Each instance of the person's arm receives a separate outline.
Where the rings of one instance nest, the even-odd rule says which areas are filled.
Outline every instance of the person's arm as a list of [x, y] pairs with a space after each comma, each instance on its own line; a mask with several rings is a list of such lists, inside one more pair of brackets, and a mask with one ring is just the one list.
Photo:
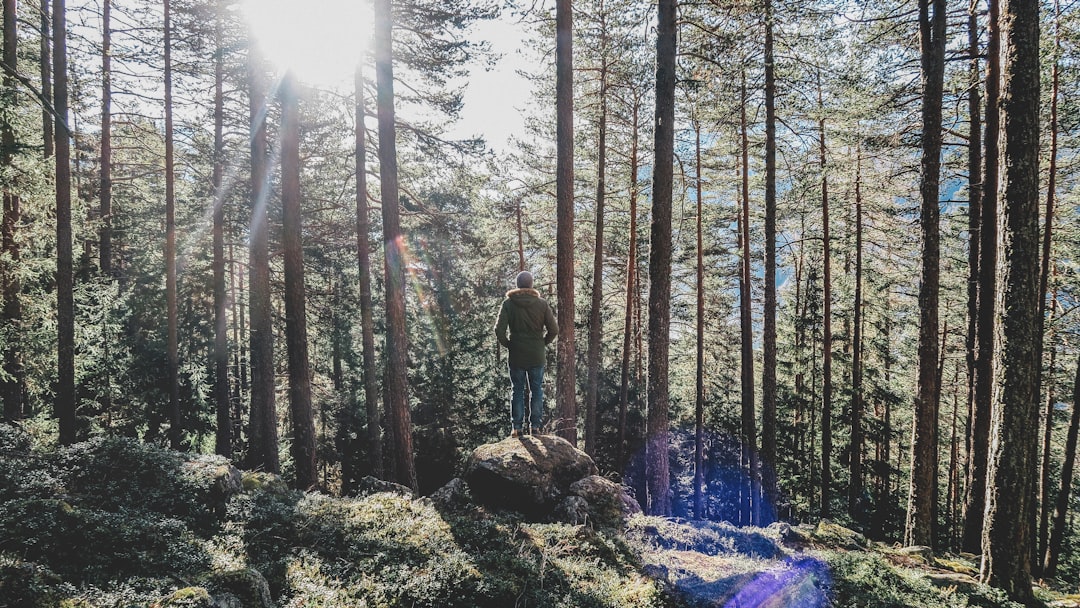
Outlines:
[[500, 308], [500, 310], [495, 327], [495, 334], [500, 344], [505, 347], [509, 347], [510, 343], [507, 336], [508, 320], [505, 301]]
[[557, 336], [559, 332], [559, 328], [554, 314], [549, 304], [545, 313], [545, 318], [546, 334], [544, 338], [545, 344], [550, 344]]

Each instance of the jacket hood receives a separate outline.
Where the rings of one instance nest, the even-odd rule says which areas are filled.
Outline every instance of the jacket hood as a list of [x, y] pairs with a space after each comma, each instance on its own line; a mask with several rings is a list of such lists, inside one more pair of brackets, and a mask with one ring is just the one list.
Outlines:
[[518, 288], [507, 292], [506, 297], [510, 299], [519, 301], [522, 300], [526, 300], [534, 298], [539, 298], [540, 296], [539, 292], [535, 289], [531, 288]]

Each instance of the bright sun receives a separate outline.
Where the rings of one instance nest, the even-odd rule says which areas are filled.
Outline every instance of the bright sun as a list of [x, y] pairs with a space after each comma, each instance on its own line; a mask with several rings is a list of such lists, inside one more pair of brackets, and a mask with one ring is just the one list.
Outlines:
[[258, 48], [266, 58], [282, 71], [290, 69], [302, 80], [310, 85], [332, 87], [352, 82], [355, 67], [369, 45], [372, 16], [371, 3], [358, 0], [241, 0], [242, 11], [250, 26]]

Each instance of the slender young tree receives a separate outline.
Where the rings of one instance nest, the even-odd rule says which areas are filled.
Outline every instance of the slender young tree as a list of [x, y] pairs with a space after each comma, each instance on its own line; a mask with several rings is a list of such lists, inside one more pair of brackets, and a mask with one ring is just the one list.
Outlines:
[[620, 467], [624, 465], [627, 435], [627, 420], [628, 416], [631, 349], [633, 332], [633, 316], [636, 308], [637, 280], [637, 203], [639, 190], [638, 173], [639, 168], [638, 155], [639, 121], [641, 103], [639, 95], [632, 96], [632, 116], [629, 171], [629, 218], [625, 303], [621, 371], [619, 395], [618, 445], [616, 462]]
[[[747, 98], [746, 73], [743, 69], [740, 84], [740, 138], [741, 160], [740, 164], [741, 206], [739, 217], [739, 239], [741, 247], [739, 286], [740, 296], [741, 414], [741, 441], [746, 447], [743, 451], [743, 465], [753, 480], [753, 461], [746, 457], [753, 457], [753, 442], [755, 438], [755, 417], [753, 335], [752, 320], [751, 268], [752, 264], [749, 221], [749, 144], [746, 105]], [[740, 511], [749, 514], [749, 505], [745, 505]], [[752, 483], [746, 483], [746, 487], [752, 487]]]
[[994, 320], [996, 296], [998, 221], [998, 153], [1000, 65], [999, 61], [1000, 41], [998, 22], [998, 0], [987, 0], [988, 11], [985, 128], [982, 189], [981, 189], [978, 308], [975, 384], [969, 435], [970, 447], [964, 508], [965, 520], [961, 544], [964, 551], [981, 552], [986, 495], [986, 480], [989, 450], [993, 377], [993, 361], [995, 345]]
[[[968, 431], [965, 437], [965, 453], [968, 457], [968, 469], [972, 452], [971, 431], [975, 417], [975, 392], [977, 372], [977, 359], [979, 315], [979, 302], [982, 213], [982, 126], [980, 97], [981, 74], [977, 2], [969, 5], [967, 21], [969, 65], [968, 90], [968, 112], [969, 118], [967, 167], [968, 171], [968, 262], [969, 266], [968, 285], [968, 322], [965, 351], [968, 375], [967, 400], [968, 406]], [[963, 534], [961, 530], [961, 548], [963, 545]], [[965, 484], [966, 491], [970, 490], [969, 484]]]
[[1052, 577], [1056, 575], [1066, 528], [1066, 521], [1076, 458], [1078, 438], [1080, 431], [1080, 362], [1078, 362], [1074, 381], [1072, 414], [1067, 432], [1064, 457], [1060, 479], [1060, 487], [1054, 503], [1054, 512], [1045, 554], [1042, 558], [1043, 576]]
[[302, 209], [300, 179], [300, 127], [299, 84], [290, 70], [282, 79], [279, 91], [282, 105], [281, 166], [281, 181], [283, 229], [285, 326], [289, 382], [289, 394], [292, 434], [291, 448], [297, 488], [303, 490], [313, 489], [318, 483], [315, 448], [315, 435], [307, 338], [307, 322], [302, 231]]
[[53, 129], [54, 135], [57, 259], [57, 287], [58, 373], [55, 411], [59, 422], [59, 439], [62, 446], [76, 442], [76, 430], [74, 344], [74, 320], [75, 316], [73, 290], [74, 286], [71, 195], [71, 172], [70, 131], [67, 123], [69, 101], [68, 88], [66, 25], [66, 0], [53, 0], [53, 59], [54, 87], [53, 100], [55, 112]]
[[170, 0], [163, 0], [164, 12], [164, 101], [165, 123], [165, 199], [166, 227], [165, 249], [167, 328], [167, 383], [169, 391], [167, 414], [170, 425], [168, 435], [172, 449], [179, 450], [182, 446], [182, 426], [179, 399], [179, 366], [176, 246], [173, 100], [172, 21]]
[[556, 261], [558, 305], [557, 373], [556, 382], [557, 412], [556, 433], [576, 446], [577, 442], [576, 362], [574, 335], [575, 306], [574, 301], [574, 185], [573, 154], [574, 150], [573, 107], [573, 27], [572, 0], [556, 0], [556, 190], [557, 208]]
[[221, 7], [216, 7], [214, 31], [215, 39], [214, 72], [214, 151], [212, 175], [213, 211], [213, 288], [215, 319], [214, 332], [214, 398], [216, 410], [215, 452], [227, 458], [232, 458], [232, 426], [229, 387], [228, 307], [226, 292], [224, 235], [225, 228], [223, 175], [224, 167], [224, 51]]
[[[830, 225], [826, 146], [825, 120], [823, 115], [819, 120], [819, 159], [821, 174], [821, 200], [823, 247], [822, 320], [822, 387], [821, 446], [820, 513], [822, 518], [831, 517], [832, 425], [832, 395], [833, 391], [832, 372], [832, 290]], [[822, 93], [819, 73], [818, 78], [818, 105], [823, 111]]]
[[[21, 215], [21, 203], [19, 194], [9, 185], [3, 192], [2, 249], [5, 256], [3, 274], [3, 320], [8, 332], [3, 356], [4, 378], [0, 383], [0, 394], [3, 400], [3, 418], [10, 421], [21, 419], [24, 413], [23, 395], [25, 382], [23, 370], [21, 344], [22, 307], [20, 298], [21, 284], [18, 275], [20, 255], [17, 233]], [[3, 58], [5, 64], [13, 68], [17, 66], [18, 35], [16, 18], [17, 0], [3, 0], [3, 27], [4, 31]], [[10, 172], [14, 162], [14, 152], [17, 142], [14, 127], [10, 119], [4, 119], [0, 129], [0, 164]], [[17, 102], [16, 95], [16, 79], [6, 70], [3, 79], [4, 104], [9, 108], [13, 108]], [[10, 110], [5, 116], [11, 116]]]
[[1040, 82], [1039, 57], [1039, 6], [1037, 0], [1006, 0], [1001, 4], [1000, 29], [1002, 38], [1000, 96], [1001, 122], [1001, 151], [999, 195], [1002, 216], [1000, 239], [1004, 255], [998, 278], [1000, 289], [995, 331], [1000, 338], [994, 367], [996, 384], [991, 430], [986, 517], [984, 524], [981, 574], [984, 581], [1005, 591], [1015, 601], [1028, 605], [1038, 605], [1033, 595], [1031, 573], [1034, 533], [1034, 499], [1037, 440], [1038, 398], [1037, 385], [1041, 338], [1039, 318], [1039, 104]]
[[100, 173], [99, 198], [100, 209], [99, 248], [99, 267], [102, 275], [108, 277], [112, 275], [112, 121], [111, 16], [112, 0], [104, 0], [102, 6], [102, 81], [101, 114], [100, 155], [99, 169]]
[[938, 411], [939, 393], [938, 370], [938, 300], [940, 277], [939, 195], [943, 81], [946, 19], [946, 0], [920, 0], [919, 8], [922, 84], [922, 154], [920, 175], [922, 255], [922, 275], [919, 292], [920, 325], [918, 353], [918, 382], [915, 406], [911, 455], [911, 478], [904, 544], [933, 546], [937, 502], [936, 498], [938, 459]]
[[54, 101], [52, 71], [53, 51], [51, 47], [52, 37], [50, 33], [51, 25], [50, 0], [40, 0], [40, 30], [39, 67], [43, 105], [42, 114], [43, 153], [45, 159], [52, 157], [55, 151], [54, 116], [49, 110], [49, 105], [56, 109]]
[[696, 196], [696, 265], [695, 272], [696, 316], [695, 417], [694, 468], [694, 517], [700, 520], [705, 519], [704, 482], [704, 416], [705, 394], [705, 350], [704, 346], [705, 328], [704, 262], [703, 249], [703, 188], [701, 147], [701, 123], [695, 120], [694, 128], [695, 132]]
[[669, 401], [668, 384], [672, 230], [671, 225], [673, 189], [676, 30], [677, 0], [659, 0], [656, 76], [656, 90], [652, 218], [650, 232], [648, 348], [646, 476], [648, 495], [648, 513], [664, 516], [671, 514], [671, 493], [669, 481]]
[[[602, 335], [601, 309], [603, 305], [604, 224], [606, 183], [608, 59], [606, 48], [600, 50], [601, 59], [599, 90], [599, 117], [595, 230], [591, 304], [590, 308], [587, 363], [585, 443], [585, 452], [595, 456], [597, 427], [597, 408], [601, 343]], [[601, 44], [606, 46], [606, 28], [604, 20], [604, 9], [602, 0], [599, 10], [601, 18]]]
[[[1054, 4], [1054, 48], [1051, 72], [1050, 113], [1049, 120], [1050, 144], [1049, 148], [1047, 192], [1042, 248], [1039, 291], [1039, 334], [1046, 338], [1046, 306], [1051, 270], [1051, 255], [1056, 184], [1058, 141], [1058, 97], [1060, 81], [1059, 70], [1059, 61], [1061, 41], [1059, 24], [1060, 18], [1060, 8], [1056, 0]], [[1051, 382], [1047, 389], [1046, 407], [1044, 411], [1043, 455], [1041, 462], [1038, 541], [1036, 555], [1040, 565], [1046, 552], [1051, 506], [1050, 454], [1050, 441], [1053, 425], [1053, 391]], [[1049, 370], [1052, 378], [1055, 354], [1051, 341], [1050, 361]], [[1036, 399], [1040, 398], [1042, 369], [1039, 365], [1040, 377], [1036, 392]], [[1041, 351], [1038, 360], [1042, 362]]]
[[[384, 475], [381, 428], [382, 424], [378, 395], [375, 354], [374, 322], [372, 308], [371, 270], [370, 253], [370, 215], [367, 198], [365, 103], [364, 99], [364, 80], [362, 70], [359, 66], [356, 71], [354, 85], [356, 98], [355, 125], [356, 225], [363, 363], [363, 388], [367, 427], [368, 452], [373, 474], [381, 479]], [[352, 492], [358, 479], [354, 479], [356, 468], [351, 460], [343, 468], [343, 493], [348, 494]]]
[[776, 238], [777, 234], [776, 217], [776, 87], [774, 45], [774, 8], [772, 0], [764, 0], [764, 83], [765, 129], [764, 268], [763, 368], [762, 375], [762, 417], [761, 458], [763, 475], [762, 484], [769, 504], [775, 506], [779, 497], [776, 479], [776, 469], [777, 441], [776, 437], [777, 411], [777, 383], [776, 379], [777, 347], [776, 313], [777, 309], [776, 274]]
[[864, 431], [863, 426], [863, 318], [864, 314], [863, 297], [863, 216], [862, 183], [862, 157], [861, 146], [856, 147], [856, 173], [854, 182], [855, 228], [855, 276], [853, 316], [852, 360], [851, 369], [852, 379], [850, 473], [848, 504], [848, 513], [857, 523], [865, 523], [865, 506], [862, 501], [865, 487], [863, 468]]
[[393, 55], [392, 40], [393, 17], [391, 0], [376, 0], [375, 5], [375, 52], [380, 174], [383, 230], [387, 336], [385, 349], [386, 383], [384, 387], [389, 435], [393, 443], [390, 452], [394, 481], [415, 490], [417, 485], [412, 445], [411, 415], [409, 410], [407, 368], [407, 346], [404, 284], [405, 280], [404, 240], [399, 219], [399, 195], [392, 59]]
[[267, 132], [266, 123], [267, 95], [264, 75], [258, 56], [249, 50], [248, 65], [249, 74], [251, 183], [251, 215], [249, 250], [249, 329], [251, 384], [250, 395], [248, 468], [275, 473], [280, 473], [275, 395], [274, 353], [269, 254], [269, 215], [268, 210], [270, 189], [267, 153]]

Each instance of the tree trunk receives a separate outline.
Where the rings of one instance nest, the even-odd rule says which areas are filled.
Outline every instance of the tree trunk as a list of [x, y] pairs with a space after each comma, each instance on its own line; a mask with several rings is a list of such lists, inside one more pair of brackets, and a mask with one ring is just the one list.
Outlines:
[[1046, 551], [1043, 557], [1043, 577], [1055, 577], [1066, 529], [1065, 528], [1074, 471], [1080, 425], [1080, 361], [1078, 361], [1074, 382], [1073, 401], [1072, 413], [1067, 433], [1064, 456], [1060, 477], [1061, 481], [1059, 492], [1056, 498], [1052, 525]]
[[49, 106], [57, 109], [53, 100], [52, 62], [50, 10], [49, 0], [40, 0], [40, 58], [39, 67], [42, 98], [44, 102], [42, 112], [43, 155], [46, 159], [52, 157], [55, 152], [54, 115], [47, 110]]
[[1040, 492], [1038, 513], [1039, 517], [1037, 548], [1035, 565], [1041, 570], [1048, 545], [1049, 523], [1053, 506], [1051, 474], [1051, 457], [1054, 410], [1056, 401], [1054, 376], [1056, 372], [1056, 357], [1057, 351], [1054, 341], [1053, 323], [1057, 310], [1057, 292], [1056, 287], [1051, 296], [1051, 305], [1048, 319], [1052, 328], [1044, 339], [1050, 342], [1049, 357], [1047, 368], [1047, 377], [1051, 379], [1047, 384], [1046, 395], [1042, 411], [1043, 422], [1042, 429], [1040, 476], [1039, 486]]
[[112, 153], [111, 136], [111, 6], [112, 0], [104, 0], [102, 7], [102, 92], [100, 150], [100, 190], [99, 267], [103, 276], [112, 276], [112, 211], [111, 207], [112, 189], [111, 162]]
[[[1046, 301], [1051, 270], [1051, 256], [1052, 234], [1056, 188], [1058, 128], [1059, 59], [1061, 42], [1059, 29], [1060, 9], [1057, 0], [1054, 1], [1054, 57], [1051, 76], [1050, 141], [1046, 207], [1043, 235], [1039, 292], [1039, 313], [1040, 335], [1045, 335]], [[1050, 504], [1049, 446], [1053, 420], [1052, 378], [1055, 353], [1051, 341], [1050, 364], [1050, 381], [1047, 388], [1047, 403], [1044, 430], [1043, 453], [1040, 482], [1039, 520], [1036, 565], [1041, 565], [1046, 550]], [[1035, 398], [1039, 398], [1042, 381], [1041, 351], [1040, 354], [1039, 379]]]
[[[831, 517], [831, 505], [832, 395], [833, 390], [832, 379], [831, 254], [829, 205], [825, 130], [825, 122], [823, 118], [819, 120], [819, 159], [821, 174], [821, 185], [823, 257], [822, 325], [823, 329], [822, 360], [823, 383], [822, 400], [821, 433], [822, 450], [821, 455], [820, 515], [823, 519]], [[822, 107], [820, 79], [819, 74], [818, 89], [818, 104]]]
[[315, 448], [315, 434], [310, 379], [310, 365], [308, 355], [305, 286], [302, 235], [302, 210], [300, 180], [300, 120], [298, 83], [291, 70], [283, 77], [280, 88], [282, 108], [281, 163], [281, 184], [283, 215], [284, 292], [290, 409], [293, 436], [291, 446], [297, 488], [303, 490], [313, 489], [318, 483]]
[[[968, 211], [968, 260], [969, 266], [968, 289], [968, 321], [966, 341], [967, 387], [968, 416], [965, 437], [965, 480], [971, 467], [972, 434], [976, 408], [977, 349], [978, 344], [980, 272], [982, 213], [982, 134], [980, 98], [980, 53], [977, 14], [978, 10], [977, 3], [970, 3], [967, 21], [969, 64], [968, 110], [969, 116], [968, 177], [967, 184], [969, 200]], [[964, 548], [962, 530], [960, 548]], [[970, 489], [970, 484], [965, 484], [967, 493]]]
[[921, 207], [920, 218], [922, 238], [922, 278], [919, 290], [920, 324], [918, 354], [918, 382], [915, 406], [911, 454], [911, 480], [904, 544], [933, 546], [937, 509], [938, 427], [939, 386], [938, 379], [938, 316], [940, 240], [939, 231], [939, 196], [943, 78], [946, 22], [945, 0], [920, 0], [919, 5], [923, 100], [922, 110], [923, 140], [920, 181]]
[[1000, 68], [999, 59], [1000, 39], [998, 27], [998, 0], [988, 0], [988, 29], [986, 91], [985, 147], [980, 228], [979, 292], [975, 392], [971, 411], [970, 452], [968, 456], [967, 492], [965, 498], [965, 518], [962, 549], [969, 552], [981, 552], [985, 507], [993, 379], [994, 333], [994, 312], [996, 297], [996, 279], [998, 230], [997, 221], [998, 148], [999, 112], [998, 107]]
[[671, 495], [668, 464], [669, 428], [668, 360], [669, 345], [673, 182], [676, 36], [676, 0], [659, 0], [658, 13], [655, 125], [652, 217], [650, 232], [648, 348], [646, 476], [648, 493], [648, 514], [664, 516], [671, 515]]
[[[776, 314], [777, 306], [776, 277], [776, 141], [775, 67], [773, 48], [774, 11], [772, 0], [765, 0], [764, 70], [765, 134], [765, 151], [764, 288], [762, 411], [761, 461], [768, 477], [763, 484], [770, 504], [775, 506], [778, 496], [775, 473], [777, 452], [776, 433], [777, 384], [776, 380], [777, 344]], [[770, 522], [757, 522], [764, 526]]]
[[[602, 324], [601, 316], [603, 284], [605, 189], [607, 122], [607, 65], [604, 57], [600, 75], [600, 95], [596, 203], [594, 254], [587, 360], [585, 447], [585, 452], [592, 456], [596, 455], [597, 411]], [[604, 10], [601, 4], [601, 15]]]
[[848, 513], [856, 523], [866, 525], [865, 516], [863, 457], [864, 441], [863, 418], [863, 318], [863, 215], [861, 185], [861, 147], [857, 147], [856, 173], [854, 186], [855, 208], [855, 279], [853, 313], [852, 377], [850, 475], [848, 502]]
[[[355, 131], [356, 227], [363, 361], [363, 389], [367, 428], [368, 458], [375, 476], [381, 478], [385, 475], [383, 467], [383, 445], [381, 433], [382, 423], [377, 384], [371, 278], [370, 247], [370, 215], [367, 198], [365, 103], [363, 73], [358, 67], [355, 74]], [[354, 451], [351, 447], [343, 457], [343, 482], [342, 493], [348, 495], [354, 492], [359, 478], [359, 468]], [[350, 416], [350, 425], [358, 425], [359, 415]], [[347, 445], [353, 445], [353, 441], [346, 439]]]
[[[741, 189], [740, 193], [741, 203], [738, 228], [741, 251], [739, 271], [740, 323], [741, 442], [745, 445], [748, 440], [752, 443], [755, 436], [755, 417], [754, 370], [751, 279], [752, 254], [750, 241], [749, 170], [749, 152], [748, 129], [746, 110], [746, 75], [744, 69], [741, 74], [740, 89], [741, 102], [740, 107], [740, 147], [741, 151], [740, 176]], [[766, 461], [767, 475], [773, 475]], [[767, 421], [763, 421], [763, 435], [767, 432], [764, 427]], [[745, 461], [743, 467], [751, 464]]]
[[169, 392], [167, 415], [170, 425], [168, 434], [171, 447], [176, 451], [182, 448], [182, 426], [179, 401], [179, 368], [176, 246], [174, 144], [172, 95], [173, 81], [171, 50], [172, 42], [171, 0], [163, 0], [164, 12], [164, 62], [165, 162], [165, 190], [166, 234], [165, 247], [167, 330], [167, 384]]
[[404, 237], [401, 230], [399, 215], [399, 197], [393, 81], [392, 16], [392, 0], [377, 0], [375, 4], [375, 50], [380, 173], [383, 225], [387, 339], [385, 348], [386, 382], [384, 389], [388, 413], [387, 422], [392, 442], [391, 456], [395, 481], [415, 490], [417, 486], [412, 446], [411, 414], [409, 408], [407, 370], [407, 338], [406, 333]]
[[[3, 196], [2, 247], [5, 258], [2, 278], [4, 326], [8, 329], [3, 359], [5, 377], [0, 384], [0, 394], [3, 400], [3, 418], [9, 421], [20, 420], [24, 415], [24, 401], [25, 383], [22, 358], [22, 331], [21, 282], [18, 275], [20, 252], [17, 233], [21, 217], [21, 203], [19, 194], [12, 189], [5, 189]], [[17, 0], [3, 0], [4, 45], [3, 50], [4, 64], [17, 68]], [[0, 136], [1, 155], [0, 164], [11, 174], [17, 141], [12, 121], [8, 118], [3, 120]], [[13, 112], [17, 102], [17, 82], [11, 75], [5, 72], [3, 80], [3, 88], [6, 105]]]
[[66, 0], [53, 0], [53, 37], [54, 107], [56, 114], [54, 119], [55, 147], [57, 270], [56, 280], [57, 284], [58, 374], [55, 410], [59, 423], [59, 439], [62, 446], [74, 443], [76, 439], [74, 344], [73, 252], [72, 231], [70, 144], [71, 134], [67, 126], [68, 108], [67, 50], [66, 37]]
[[574, 146], [573, 121], [572, 0], [556, 0], [556, 136], [557, 156], [556, 179], [557, 217], [557, 273], [558, 321], [556, 394], [557, 400], [555, 433], [577, 446], [576, 364], [574, 334], [575, 305], [574, 294], [574, 191], [573, 150]]
[[630, 153], [630, 178], [629, 209], [630, 219], [628, 239], [625, 307], [621, 373], [619, 399], [618, 443], [616, 463], [621, 468], [625, 463], [625, 456], [627, 433], [631, 349], [633, 332], [633, 319], [637, 298], [637, 213], [638, 183], [638, 147], [640, 98], [635, 95], [633, 102], [633, 118]]
[[251, 383], [251, 401], [249, 417], [249, 437], [248, 468], [274, 473], [280, 473], [275, 396], [275, 378], [269, 252], [269, 202], [270, 188], [267, 156], [266, 99], [265, 79], [257, 56], [248, 55], [251, 134], [251, 202], [252, 212], [249, 251], [249, 328]]
[[1001, 179], [998, 190], [1002, 213], [1000, 242], [1006, 255], [999, 273], [1000, 298], [996, 316], [995, 330], [1000, 339], [994, 368], [996, 385], [992, 423], [981, 573], [984, 581], [1005, 591], [1013, 601], [1035, 606], [1031, 583], [1031, 565], [1034, 513], [1034, 473], [1036, 465], [1038, 401], [1037, 385], [1041, 336], [1038, 316], [1039, 268], [1039, 35], [1038, 1], [1032, 0], [1004, 0], [1000, 21], [1002, 38], [1001, 61]]
[[704, 474], [704, 416], [705, 394], [705, 350], [704, 346], [705, 332], [704, 258], [703, 253], [703, 188], [701, 150], [701, 125], [695, 120], [695, 127], [696, 197], [696, 358], [695, 383], [695, 430], [694, 453], [694, 518], [701, 520], [705, 520], [705, 505], [703, 492]]
[[229, 389], [228, 303], [226, 291], [224, 233], [225, 226], [223, 177], [224, 159], [224, 103], [223, 86], [224, 74], [223, 63], [222, 16], [215, 12], [215, 41], [217, 51], [215, 55], [214, 116], [214, 150], [212, 184], [214, 195], [213, 220], [213, 281], [215, 320], [214, 353], [215, 372], [214, 379], [214, 395], [216, 407], [216, 431], [215, 452], [227, 458], [232, 458], [232, 446]]

